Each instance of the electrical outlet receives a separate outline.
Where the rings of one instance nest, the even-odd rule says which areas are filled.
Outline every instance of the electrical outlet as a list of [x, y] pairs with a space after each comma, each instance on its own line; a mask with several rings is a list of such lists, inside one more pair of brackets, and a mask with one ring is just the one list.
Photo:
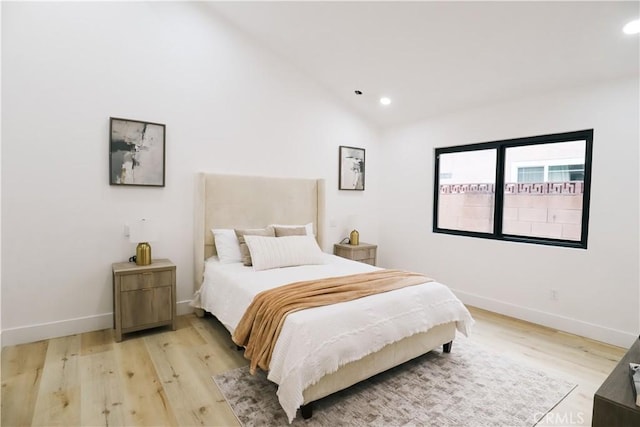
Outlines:
[[559, 300], [558, 299], [558, 293], [557, 289], [550, 289], [550, 300], [555, 301]]

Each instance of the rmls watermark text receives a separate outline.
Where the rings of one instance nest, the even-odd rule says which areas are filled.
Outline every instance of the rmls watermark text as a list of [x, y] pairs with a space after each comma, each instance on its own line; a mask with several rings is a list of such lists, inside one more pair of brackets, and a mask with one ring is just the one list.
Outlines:
[[534, 423], [539, 426], [546, 425], [560, 425], [564, 426], [579, 425], [585, 425], [586, 419], [583, 412], [550, 412], [548, 413], [535, 413], [533, 417], [534, 419]]

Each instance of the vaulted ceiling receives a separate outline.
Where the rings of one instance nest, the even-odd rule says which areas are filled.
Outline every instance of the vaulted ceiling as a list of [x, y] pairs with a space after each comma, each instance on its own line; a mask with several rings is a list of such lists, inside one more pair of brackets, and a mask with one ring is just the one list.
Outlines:
[[[208, 6], [259, 44], [292, 64], [375, 126], [384, 128], [490, 103], [638, 75], [640, 71], [640, 36], [623, 35], [622, 28], [629, 21], [640, 17], [640, 2], [522, 2], [464, 2], [212, 2]], [[393, 102], [385, 107], [378, 102], [381, 96], [388, 96]], [[354, 95], [355, 90], [363, 91], [362, 95]]]

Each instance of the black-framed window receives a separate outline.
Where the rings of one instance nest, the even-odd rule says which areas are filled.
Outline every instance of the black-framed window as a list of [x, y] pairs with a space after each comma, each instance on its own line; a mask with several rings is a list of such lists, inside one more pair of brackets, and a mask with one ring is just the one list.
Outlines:
[[581, 248], [587, 248], [593, 133], [593, 129], [435, 149], [435, 173], [433, 227], [433, 232], [484, 238]]

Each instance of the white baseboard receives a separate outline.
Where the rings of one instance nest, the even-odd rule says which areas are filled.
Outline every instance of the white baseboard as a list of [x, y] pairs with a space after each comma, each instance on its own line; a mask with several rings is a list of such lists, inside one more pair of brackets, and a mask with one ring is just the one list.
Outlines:
[[[2, 347], [12, 345], [16, 345], [81, 333], [104, 329], [113, 328], [113, 313], [105, 313], [96, 315], [45, 323], [5, 329], [0, 332], [1, 343]], [[190, 300], [176, 302], [176, 307], [177, 315], [182, 315], [190, 313], [195, 309], [189, 305]]]
[[195, 308], [189, 305], [191, 301], [192, 300], [186, 300], [184, 301], [178, 301], [176, 304], [176, 308], [177, 314], [178, 316], [193, 313]]
[[614, 329], [568, 317], [559, 315], [513, 304], [457, 290], [452, 290], [458, 297], [465, 304], [533, 323], [603, 342], [625, 348], [629, 348], [634, 341], [638, 338], [637, 334]]

